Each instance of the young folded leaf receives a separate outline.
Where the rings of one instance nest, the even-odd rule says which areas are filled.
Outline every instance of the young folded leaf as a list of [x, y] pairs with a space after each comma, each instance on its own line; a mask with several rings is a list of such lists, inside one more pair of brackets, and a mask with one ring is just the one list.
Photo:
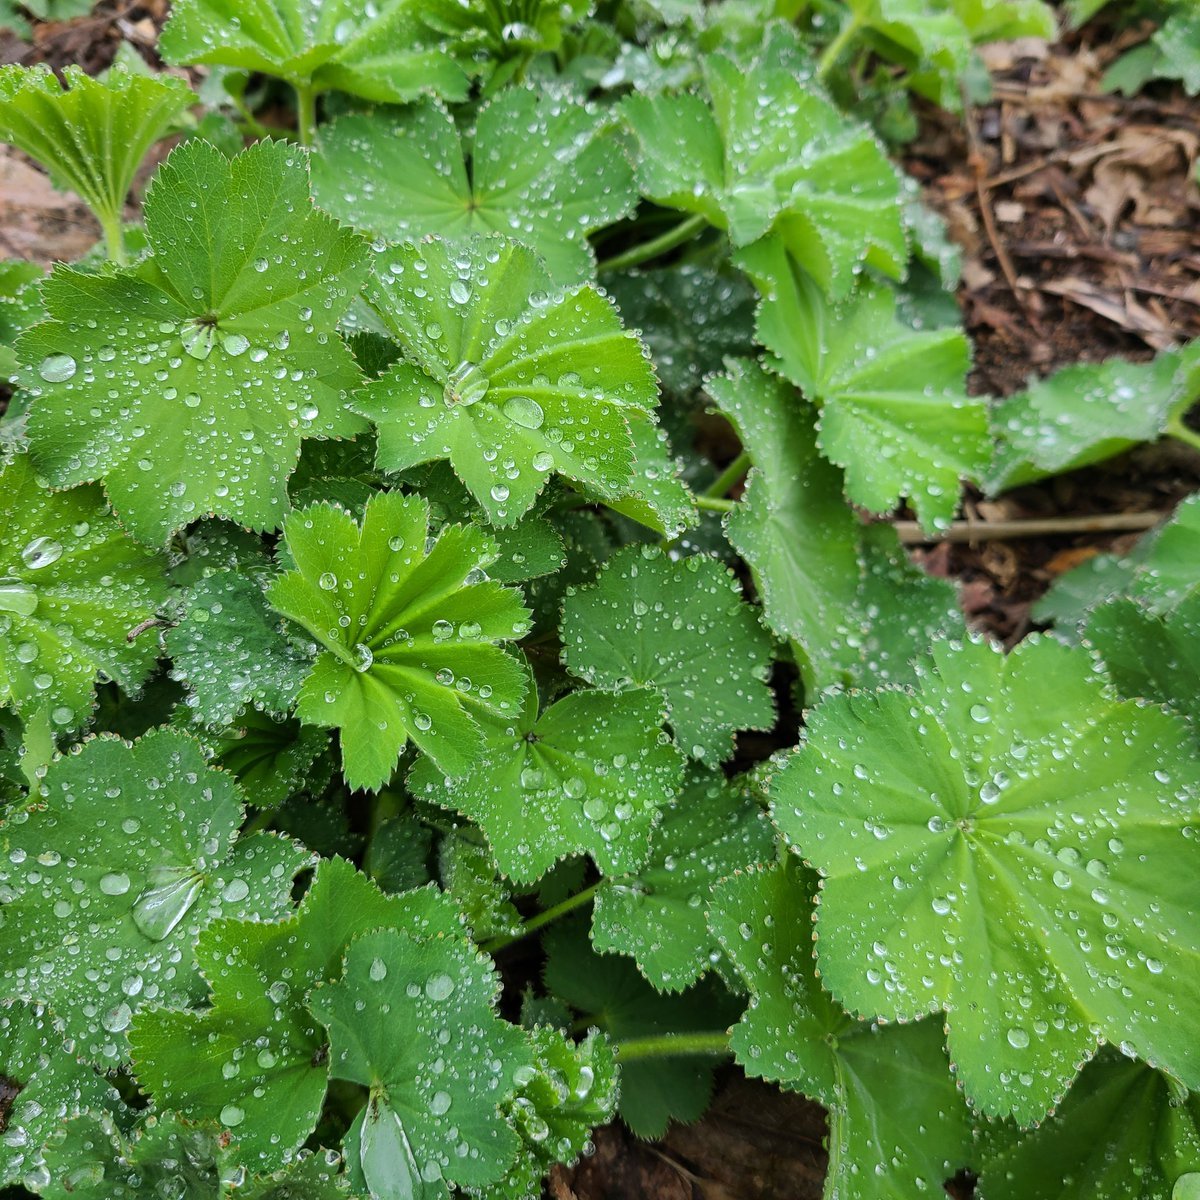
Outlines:
[[340, 117], [321, 131], [320, 151], [313, 159], [313, 186], [318, 203], [334, 215], [393, 242], [433, 234], [462, 239], [473, 233], [498, 233], [517, 238], [539, 254], [556, 286], [574, 285], [593, 277], [596, 261], [586, 236], [624, 217], [637, 201], [632, 169], [611, 131], [611, 119], [586, 105], [521, 87], [502, 92], [479, 112], [472, 138], [464, 142], [450, 113], [431, 99], [398, 113], [352, 114]]
[[43, 1003], [55, 1012], [80, 1056], [112, 1067], [126, 1057], [126, 1038], [134, 1013], [146, 1004], [189, 1005], [204, 996], [194, 950], [198, 933], [217, 916], [266, 919], [289, 909], [292, 878], [310, 859], [298, 845], [275, 835], [236, 836], [243, 819], [242, 793], [229, 774], [208, 767], [198, 742], [174, 730], [159, 728], [132, 745], [104, 735], [51, 764], [44, 779], [45, 798], [8, 814], [0, 829], [5, 854], [0, 863], [4, 940], [0, 944], [0, 995]]
[[257, 530], [276, 528], [288, 506], [286, 486], [305, 437], [343, 437], [364, 429], [362, 421], [346, 410], [342, 397], [360, 378], [352, 357], [334, 330], [338, 318], [356, 294], [367, 268], [367, 246], [361, 237], [311, 208], [305, 153], [283, 142], [260, 142], [231, 160], [204, 141], [191, 141], [176, 149], [159, 170], [145, 201], [146, 231], [153, 254], [133, 268], [97, 272], [59, 266], [42, 287], [50, 319], [27, 331], [18, 342], [22, 382], [34, 395], [28, 435], [35, 464], [55, 487], [100, 479], [121, 518], [140, 539], [159, 544], [193, 520], [215, 513]]
[[650, 691], [631, 691], [618, 696], [598, 691], [574, 691], [539, 714], [536, 687], [530, 686], [522, 713], [505, 720], [485, 723], [485, 751], [472, 772], [458, 779], [444, 778], [435, 760], [419, 759], [410, 775], [409, 786], [415, 795], [464, 814], [481, 826], [501, 870], [518, 882], [534, 883], [559, 860], [571, 854], [589, 854], [605, 874], [635, 871], [648, 857], [650, 835], [663, 807], [679, 788], [684, 761], [662, 729], [662, 701]]
[[154, 618], [166, 602], [167, 590], [162, 561], [128, 537], [113, 517], [97, 488], [52, 492], [39, 484], [28, 456], [21, 455], [0, 470], [0, 495], [4, 498], [5, 522], [0, 528], [0, 702], [13, 707], [27, 722], [39, 708], [46, 712], [56, 733], [77, 728], [92, 712], [98, 673], [113, 679], [127, 692], [134, 691], [152, 671], [158, 652], [157, 636], [149, 631], [130, 638], [128, 634]]
[[653, 370], [636, 335], [624, 329], [612, 304], [591, 286], [556, 294], [544, 268], [530, 249], [501, 236], [475, 236], [462, 245], [437, 239], [395, 247], [379, 257], [365, 294], [403, 350], [406, 359], [356, 393], [352, 407], [373, 420], [379, 432], [378, 465], [396, 473], [425, 462], [447, 459], [495, 525], [512, 525], [528, 510], [555, 471], [611, 497], [630, 490], [635, 462], [629, 420], [645, 418], [658, 402]]
[[121, 226], [124, 207], [138, 168], [150, 147], [197, 98], [183, 81], [166, 75], [134, 73], [115, 67], [102, 79], [92, 78], [75, 66], [64, 68], [65, 89], [49, 67], [0, 66], [0, 139], [16, 146], [44, 166], [57, 186], [74, 191], [90, 208], [102, 227], [111, 260], [124, 263], [125, 253]]
[[772, 659], [772, 640], [762, 626], [757, 611], [744, 602], [737, 581], [718, 560], [698, 555], [676, 561], [652, 547], [629, 547], [608, 561], [593, 585], [567, 594], [560, 628], [565, 666], [590, 684], [612, 690], [652, 688], [662, 696], [677, 743], [686, 754], [714, 766], [732, 755], [736, 731], [769, 728], [774, 720], [774, 702], [767, 683]]
[[773, 816], [786, 839], [822, 874], [816, 953], [823, 983], [854, 1013], [895, 1021], [946, 1011], [950, 1054], [967, 1096], [984, 1112], [1034, 1124], [1049, 1112], [1102, 1039], [1175, 1074], [1189, 1087], [1200, 1085], [1200, 979], [1193, 966], [1200, 949], [1200, 876], [1191, 867], [1200, 771], [1186, 723], [1158, 708], [1115, 700], [1087, 652], [1034, 636], [1007, 655], [983, 641], [937, 644], [914, 691], [889, 690], [826, 697], [810, 713], [806, 740], [773, 782]]
[[896, 278], [903, 276], [908, 256], [897, 173], [869, 128], [842, 115], [832, 104], [786, 71], [759, 65], [747, 70], [719, 54], [704, 59], [711, 105], [698, 95], [631, 97], [623, 103], [624, 115], [640, 143], [639, 180], [644, 195], [660, 204], [703, 215], [712, 224], [728, 231], [734, 246], [743, 247], [774, 231], [795, 261], [832, 297], [845, 296], [865, 264]]
[[949, 523], [958, 507], [961, 479], [980, 479], [992, 457], [985, 401], [966, 394], [966, 376], [970, 366], [970, 343], [957, 328], [916, 330], [898, 320], [894, 291], [867, 283], [840, 305], [832, 305], [789, 259], [782, 241], [770, 237], [741, 253], [739, 263], [756, 279], [763, 294], [758, 320], [758, 337], [779, 359], [776, 368], [819, 407], [818, 442], [824, 456], [844, 469], [847, 498], [871, 511], [886, 514], [907, 497], [928, 531]]
[[493, 965], [465, 936], [438, 936], [436, 930], [385, 929], [359, 936], [349, 947], [341, 980], [314, 989], [309, 1008], [330, 1033], [330, 1076], [370, 1088], [366, 1106], [354, 1120], [345, 1141], [354, 1174], [365, 1181], [372, 1196], [444, 1196], [444, 1182], [480, 1187], [500, 1181], [522, 1152], [520, 1137], [500, 1112], [534, 1068], [532, 1051], [521, 1030], [497, 1017], [500, 979]]
[[430, 888], [390, 898], [343, 859], [322, 859], [312, 885], [294, 915], [277, 922], [216, 921], [201, 933], [196, 951], [198, 965], [210, 987], [209, 1006], [201, 1011], [142, 1010], [131, 1025], [130, 1043], [138, 1077], [161, 1109], [173, 1109], [192, 1121], [220, 1123], [237, 1144], [239, 1157], [259, 1171], [274, 1169], [292, 1157], [316, 1126], [328, 1081], [325, 1031], [305, 1007], [310, 991], [321, 982], [331, 983], [340, 977], [347, 948], [356, 935], [386, 927], [437, 937], [462, 937], [462, 922], [449, 898]]
[[269, 603], [312, 635], [324, 648], [301, 689], [296, 713], [303, 722], [340, 729], [344, 778], [353, 788], [377, 789], [387, 782], [410, 738], [444, 773], [457, 776], [472, 768], [485, 746], [476, 718], [515, 719], [526, 687], [522, 666], [497, 644], [524, 636], [529, 620], [520, 593], [492, 581], [468, 582], [497, 556], [490, 536], [475, 526], [447, 526], [428, 550], [429, 506], [421, 497], [379, 492], [368, 501], [360, 524], [342, 509], [323, 503], [290, 514], [283, 527], [287, 551], [297, 568], [275, 579], [268, 589]]
[[376, 102], [403, 103], [430, 91], [458, 101], [467, 97], [467, 75], [443, 45], [444, 37], [425, 22], [429, 5], [423, 0], [380, 0], [365, 6], [352, 0], [177, 0], [161, 36], [158, 49], [166, 61], [177, 64], [207, 63], [258, 72], [288, 81], [302, 96], [301, 104], [310, 103], [313, 94], [335, 89]]
[[821, 987], [812, 958], [812, 875], [797, 868], [793, 860], [765, 870], [756, 868], [717, 884], [708, 918], [712, 932], [751, 992], [751, 1002], [731, 1034], [731, 1048], [748, 1074], [780, 1083], [822, 1103], [829, 1111], [829, 1167], [824, 1187], [825, 1200], [903, 1200], [926, 1193], [936, 1194], [947, 1180], [972, 1161], [972, 1121], [953, 1080], [941, 1025], [932, 1019], [904, 1025], [872, 1025], [849, 1017]]

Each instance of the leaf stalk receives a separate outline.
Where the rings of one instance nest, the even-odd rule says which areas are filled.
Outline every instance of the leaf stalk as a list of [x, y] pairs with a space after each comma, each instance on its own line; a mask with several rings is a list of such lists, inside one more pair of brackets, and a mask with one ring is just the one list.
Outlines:
[[706, 226], [708, 220], [701, 214], [695, 214], [654, 239], [636, 246], [599, 264], [598, 271], [607, 272], [626, 269], [658, 257], [692, 238]]
[[619, 1061], [624, 1062], [646, 1059], [687, 1055], [704, 1055], [723, 1056], [731, 1054], [728, 1032], [669, 1033], [629, 1039], [615, 1044]]
[[491, 939], [479, 947], [486, 953], [493, 954], [513, 943], [523, 939], [540, 929], [590, 902], [601, 886], [601, 880], [590, 886], [528, 919], [517, 932]]

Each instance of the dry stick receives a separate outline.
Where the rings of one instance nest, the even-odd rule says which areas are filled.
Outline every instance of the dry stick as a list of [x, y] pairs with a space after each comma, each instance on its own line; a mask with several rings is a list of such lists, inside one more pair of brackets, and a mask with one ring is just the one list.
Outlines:
[[987, 522], [967, 520], [955, 522], [946, 529], [933, 534], [926, 533], [916, 521], [901, 520], [893, 523], [901, 542], [910, 545], [935, 544], [939, 542], [966, 543], [1019, 539], [1029, 537], [1080, 534], [1084, 533], [1141, 531], [1151, 528], [1170, 516], [1170, 512], [1150, 511], [1146, 512], [1101, 514], [1089, 516], [1041, 518]]

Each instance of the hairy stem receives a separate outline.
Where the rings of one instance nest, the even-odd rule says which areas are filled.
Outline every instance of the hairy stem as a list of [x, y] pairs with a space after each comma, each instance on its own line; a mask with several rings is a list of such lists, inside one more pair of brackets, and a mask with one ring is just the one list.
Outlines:
[[864, 19], [861, 12], [855, 11], [839, 32], [820, 55], [816, 70], [816, 78], [823, 82], [836, 63], [844, 50], [860, 29]]
[[718, 476], [702, 495], [708, 498], [723, 498], [729, 490], [747, 471], [751, 464], [750, 454], [743, 450]]
[[530, 935], [538, 930], [591, 901], [601, 885], [597, 882], [563, 901], [539, 913], [525, 921], [519, 930], [512, 934], [495, 938], [481, 945], [482, 951], [492, 954], [505, 947]]
[[103, 212], [97, 209], [95, 214], [101, 226], [109, 260], [118, 265], [123, 266], [127, 264], [128, 260], [120, 211], [110, 212]]
[[303, 146], [312, 147], [316, 124], [316, 92], [312, 85], [293, 84], [297, 102], [297, 121], [298, 139]]
[[617, 1043], [616, 1048], [620, 1061], [625, 1062], [641, 1059], [689, 1055], [708, 1055], [721, 1056], [730, 1054], [729, 1035], [725, 1032], [670, 1033], [630, 1039]]
[[1169, 421], [1165, 431], [1167, 435], [1195, 450], [1200, 451], [1200, 434], [1193, 430], [1185, 424], [1181, 416], [1175, 416]]
[[634, 247], [599, 264], [598, 270], [602, 272], [626, 269], [658, 257], [688, 240], [704, 228], [707, 222], [703, 215], [695, 214], [667, 231], [658, 237]]

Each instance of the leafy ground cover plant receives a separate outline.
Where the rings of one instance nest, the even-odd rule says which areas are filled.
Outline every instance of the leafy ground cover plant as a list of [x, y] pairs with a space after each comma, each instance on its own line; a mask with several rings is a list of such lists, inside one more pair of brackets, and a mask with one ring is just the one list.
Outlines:
[[[1194, 498], [1127, 555], [1094, 559], [1064, 576], [1038, 610], [1051, 632], [1006, 652], [967, 630], [954, 587], [917, 569], [886, 518], [904, 508], [932, 535], [953, 523], [966, 483], [992, 492], [1090, 465], [1160, 436], [1200, 449], [1188, 416], [1200, 392], [1197, 348], [1065, 368], [1002, 400], [969, 394], [970, 340], [927, 297], [947, 246], [870, 124], [881, 76], [952, 109], [970, 85], [974, 44], [1051, 32], [1054, 14], [1037, 0], [817, 0], [813, 4], [341, 3], [180, 1], [161, 36], [166, 61], [215, 68], [201, 98], [169, 75], [0, 72], [0, 132], [93, 206], [105, 245], [79, 263], [0, 272], [0, 364], [12, 382], [0, 444], [0, 1185], [15, 1195], [303, 1200], [539, 1197], [545, 1173], [590, 1151], [592, 1130], [618, 1116], [641, 1137], [703, 1113], [720, 1062], [813, 1098], [828, 1110], [829, 1200], [927, 1196], [968, 1171], [980, 1196], [1188, 1200], [1200, 1185], [1200, 890], [1196, 826], [1200, 792], [1200, 511]], [[247, 72], [285, 82], [296, 97], [296, 132], [269, 131], [247, 107]], [[146, 150], [168, 130], [185, 131], [144, 189], [140, 224], [121, 224], [132, 180]]]

